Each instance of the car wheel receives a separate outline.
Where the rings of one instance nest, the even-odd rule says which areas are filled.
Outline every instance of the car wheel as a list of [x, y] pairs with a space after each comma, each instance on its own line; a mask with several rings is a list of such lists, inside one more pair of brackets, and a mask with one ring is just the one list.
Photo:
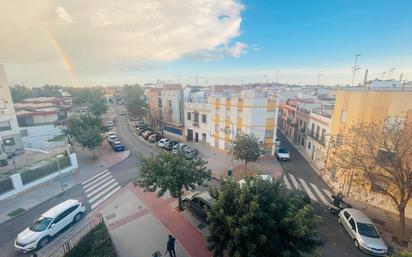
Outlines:
[[342, 221], [340, 217], [338, 217], [338, 223], [342, 225]]
[[40, 249], [47, 245], [50, 241], [50, 240], [49, 236], [47, 236], [43, 238], [38, 242], [38, 247], [36, 248]]
[[358, 240], [355, 239], [354, 242], [355, 247], [358, 248], [359, 248], [359, 244]]
[[82, 218], [83, 214], [84, 213], [80, 212], [76, 214], [73, 219], [73, 223], [77, 223]]

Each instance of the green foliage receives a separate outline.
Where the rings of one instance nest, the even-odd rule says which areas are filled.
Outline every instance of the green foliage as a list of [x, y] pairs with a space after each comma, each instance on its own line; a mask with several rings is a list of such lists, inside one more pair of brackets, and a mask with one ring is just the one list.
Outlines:
[[305, 197], [288, 190], [279, 183], [274, 183], [257, 178], [247, 178], [246, 183], [241, 186], [235, 181], [224, 181], [220, 190], [212, 189], [211, 194], [215, 201], [213, 207], [208, 216], [210, 234], [208, 237], [209, 249], [213, 251], [213, 256], [246, 257], [264, 257], [269, 256], [290, 257], [311, 256], [322, 243], [317, 238], [316, 223], [320, 220], [314, 213], [313, 207], [307, 203]]
[[72, 117], [67, 121], [67, 125], [65, 131], [66, 135], [72, 136], [82, 147], [93, 151], [93, 156], [95, 159], [95, 150], [94, 152], [95, 147], [100, 145], [103, 140], [102, 133], [106, 131], [105, 127], [104, 127], [100, 118], [88, 114], [80, 116], [80, 118]]
[[178, 198], [179, 208], [183, 208], [181, 196], [182, 196], [182, 190], [193, 190], [196, 186], [202, 184], [211, 177], [211, 171], [206, 166], [207, 162], [199, 158], [195, 158], [192, 160], [187, 160], [182, 152], [174, 154], [169, 152], [163, 151], [157, 156], [153, 156], [146, 158], [142, 157], [142, 165], [140, 171], [140, 175], [139, 184], [147, 190], [154, 191], [159, 188], [158, 196], [162, 196], [169, 189], [171, 196]]
[[62, 87], [58, 85], [51, 85], [47, 84], [40, 88], [39, 89], [38, 94], [35, 96], [42, 97], [61, 97], [61, 95], [59, 91]]
[[104, 94], [104, 89], [101, 87], [70, 87], [72, 88], [68, 88], [68, 91], [72, 96], [73, 103], [80, 104], [91, 102], [102, 99], [102, 98]]
[[233, 157], [234, 158], [238, 160], [243, 160], [245, 163], [245, 170], [246, 172], [247, 162], [259, 160], [257, 159], [264, 153], [261, 149], [261, 145], [259, 142], [258, 138], [253, 135], [241, 134], [236, 137], [229, 147], [229, 152]]
[[96, 116], [100, 116], [105, 113], [107, 112], [107, 106], [104, 102], [103, 100], [97, 100], [93, 102], [89, 109], [92, 114]]
[[16, 209], [11, 212], [7, 214], [8, 216], [13, 217], [17, 216], [23, 213], [24, 211], [25, 213], [25, 209], [23, 208], [18, 208]]
[[405, 250], [403, 250], [398, 252], [397, 252], [391, 255], [391, 257], [412, 257], [412, 253]]
[[78, 257], [82, 256], [93, 257], [117, 257], [116, 251], [113, 245], [108, 231], [104, 224], [105, 223], [101, 223], [91, 230], [80, 240], [78, 244], [69, 251], [64, 257]]
[[140, 86], [136, 84], [137, 85], [124, 85], [124, 90], [126, 97], [127, 101], [127, 105], [126, 107], [129, 113], [131, 113], [135, 116], [140, 116], [144, 114], [146, 110], [146, 104], [144, 100], [144, 91]]
[[[49, 175], [58, 171], [58, 165], [57, 160], [54, 156], [45, 164], [41, 165], [37, 162], [33, 163], [28, 166], [23, 167], [19, 169], [20, 171], [21, 178], [23, 185], [25, 185], [29, 183]], [[71, 165], [70, 159], [67, 155], [63, 158], [59, 159], [60, 170], [61, 169], [65, 168]]]
[[20, 85], [16, 85], [10, 88], [12, 99], [14, 103], [20, 102], [24, 99], [32, 97], [32, 91], [28, 88], [24, 86]]

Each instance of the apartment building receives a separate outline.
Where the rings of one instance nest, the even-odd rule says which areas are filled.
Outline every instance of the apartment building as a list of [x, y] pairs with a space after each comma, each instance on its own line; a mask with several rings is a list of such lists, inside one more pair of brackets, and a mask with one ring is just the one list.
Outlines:
[[10, 156], [24, 152], [24, 147], [18, 124], [14, 107], [6, 74], [4, 70], [4, 66], [0, 64], [0, 152], [5, 152], [9, 156]]
[[205, 144], [209, 142], [211, 128], [210, 113], [211, 115], [210, 105], [208, 102], [208, 90], [202, 90], [198, 88], [189, 88], [187, 94], [185, 91], [185, 100], [184, 104], [185, 116], [185, 128], [186, 140], [197, 143], [201, 143]]
[[248, 89], [232, 88], [228, 90], [219, 90], [212, 92], [208, 99], [211, 111], [210, 126], [210, 133], [209, 144], [220, 149], [226, 149], [229, 143], [240, 133], [248, 134], [252, 134], [258, 137], [260, 141], [264, 144], [266, 150], [274, 154], [278, 112], [277, 103], [277, 96], [276, 91], [265, 90], [261, 89]]
[[182, 86], [177, 84], [178, 85], [166, 85], [162, 88], [160, 93], [161, 99], [161, 104], [163, 119], [162, 118], [163, 124], [162, 123], [164, 133], [176, 138], [183, 139], [184, 137], [184, 106], [183, 91]]

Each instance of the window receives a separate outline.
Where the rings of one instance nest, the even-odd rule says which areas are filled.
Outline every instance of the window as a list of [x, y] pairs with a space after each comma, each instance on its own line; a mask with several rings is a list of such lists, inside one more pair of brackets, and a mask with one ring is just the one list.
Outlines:
[[265, 137], [271, 137], [269, 138], [273, 137], [273, 130], [266, 130], [265, 133]]
[[301, 144], [303, 147], [305, 143], [305, 139], [303, 138], [302, 138]]
[[3, 144], [6, 146], [10, 146], [15, 145], [15, 140], [12, 136], [12, 138], [8, 138], [3, 140]]
[[0, 131], [2, 131], [11, 130], [11, 126], [10, 121], [6, 120], [8, 121], [0, 121]]
[[345, 110], [341, 110], [341, 116], [340, 121], [346, 123], [347, 119], [347, 111]]
[[346, 211], [344, 211], [344, 215], [346, 219], [349, 219], [350, 218], [350, 214]]
[[311, 134], [313, 137], [315, 130], [315, 124], [312, 123]]
[[187, 112], [187, 120], [191, 120], [191, 112]]
[[322, 129], [321, 140], [323, 142], [324, 142], [326, 131], [326, 129]]
[[199, 113], [198, 112], [194, 112], [194, 122], [199, 122]]
[[384, 166], [391, 166], [392, 161], [395, 160], [396, 154], [396, 152], [391, 151], [387, 149], [382, 149], [384, 148], [380, 149], [379, 148], [377, 155], [377, 159], [380, 164]]
[[311, 147], [311, 142], [308, 142], [308, 149], [312, 148]]
[[202, 114], [202, 123], [207, 123], [207, 115], [206, 114]]
[[206, 136], [207, 137], [206, 134], [207, 133], [202, 133], [202, 141], [205, 142], [206, 142], [206, 138], [207, 140]]
[[299, 125], [302, 126], [302, 119], [299, 119]]
[[319, 139], [320, 129], [320, 128], [318, 125], [316, 128], [316, 139]]
[[349, 222], [351, 226], [352, 230], [356, 232], [356, 225], [354, 220], [353, 219], [352, 217], [349, 221]]

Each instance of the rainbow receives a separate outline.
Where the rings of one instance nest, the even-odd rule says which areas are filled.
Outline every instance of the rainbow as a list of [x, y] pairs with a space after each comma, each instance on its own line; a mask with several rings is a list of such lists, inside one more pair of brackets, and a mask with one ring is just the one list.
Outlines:
[[74, 86], [78, 88], [79, 84], [76, 78], [75, 72], [74, 71], [73, 66], [70, 61], [62, 46], [60, 45], [58, 41], [49, 30], [46, 26], [44, 29], [49, 40], [51, 44], [57, 52], [65, 68], [69, 74], [71, 80]]

